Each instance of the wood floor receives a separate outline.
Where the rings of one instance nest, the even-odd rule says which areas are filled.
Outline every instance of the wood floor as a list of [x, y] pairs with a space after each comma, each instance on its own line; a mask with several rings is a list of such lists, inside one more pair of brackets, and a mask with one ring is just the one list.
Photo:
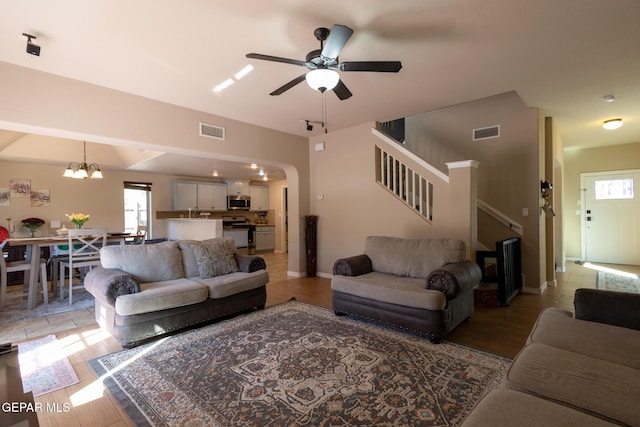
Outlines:
[[[79, 384], [36, 398], [46, 408], [46, 403], [55, 404], [59, 407], [70, 406], [70, 411], [55, 413], [38, 413], [40, 426], [85, 426], [89, 427], [110, 426], [133, 426], [126, 414], [102, 386], [101, 382], [88, 365], [87, 361], [122, 349], [109, 335], [102, 332], [94, 322], [80, 327], [57, 332], [57, 336], [67, 350], [67, 354], [80, 380]], [[595, 287], [596, 271], [579, 264], [569, 264], [565, 273], [557, 273], [557, 286], [546, 290], [543, 295], [520, 294], [514, 299], [509, 307], [478, 307], [472, 319], [459, 326], [448, 336], [447, 340], [512, 358], [523, 346], [531, 328], [541, 310], [552, 305], [572, 310], [574, 290], [580, 287]], [[293, 297], [302, 302], [331, 308], [330, 278], [290, 278], [286, 276], [287, 266], [286, 255], [266, 253], [265, 257], [270, 273], [270, 282], [267, 288], [267, 306], [287, 301]]]

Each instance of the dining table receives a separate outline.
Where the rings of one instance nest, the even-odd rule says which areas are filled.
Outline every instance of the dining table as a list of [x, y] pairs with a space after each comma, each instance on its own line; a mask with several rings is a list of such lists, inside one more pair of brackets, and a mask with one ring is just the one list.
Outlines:
[[[36, 296], [37, 292], [38, 276], [40, 257], [40, 248], [68, 244], [69, 238], [63, 235], [51, 235], [53, 236], [6, 238], [7, 246], [26, 246], [26, 261], [30, 263], [30, 269], [28, 272], [28, 284], [24, 282], [24, 286], [28, 286], [28, 293], [27, 306], [30, 310], [35, 307], [37, 300]], [[129, 240], [144, 236], [131, 233], [108, 233], [107, 238], [107, 242], [120, 242], [120, 244], [125, 244], [125, 240]], [[56, 286], [52, 279], [52, 287]]]

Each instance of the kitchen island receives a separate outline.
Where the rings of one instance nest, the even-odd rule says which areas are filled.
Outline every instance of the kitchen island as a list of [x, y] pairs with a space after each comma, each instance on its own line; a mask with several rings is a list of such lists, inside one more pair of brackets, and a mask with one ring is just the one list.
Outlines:
[[165, 219], [168, 223], [168, 238], [171, 240], [196, 240], [200, 241], [218, 237], [223, 237], [223, 221], [220, 219], [198, 219], [176, 218]]

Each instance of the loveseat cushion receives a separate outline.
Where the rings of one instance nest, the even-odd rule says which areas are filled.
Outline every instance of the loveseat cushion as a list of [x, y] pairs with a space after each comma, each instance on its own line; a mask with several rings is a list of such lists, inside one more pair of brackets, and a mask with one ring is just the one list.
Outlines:
[[589, 412], [597, 413], [616, 422], [637, 426], [640, 419], [640, 408], [637, 403], [640, 395], [640, 370], [592, 357], [539, 343], [527, 344], [516, 357], [509, 368], [503, 382], [506, 387], [527, 392]]
[[176, 279], [185, 277], [182, 265], [182, 260], [178, 245], [176, 241], [172, 241], [149, 245], [112, 245], [101, 248], [100, 253], [100, 259], [102, 267], [110, 269], [119, 269], [132, 275], [139, 283], [150, 282], [156, 282]]
[[219, 240], [204, 242], [193, 246], [193, 250], [198, 267], [200, 278], [209, 278], [232, 273], [238, 271], [238, 265], [234, 257], [235, 247], [232, 248], [228, 240]]
[[446, 296], [440, 291], [426, 289], [426, 279], [421, 278], [393, 276], [387, 273], [374, 272], [356, 276], [333, 276], [331, 283], [332, 290], [382, 302], [421, 309], [436, 310], [443, 310], [447, 303]]
[[194, 251], [195, 246], [201, 247], [203, 245], [214, 244], [217, 242], [223, 242], [226, 244], [226, 248], [234, 253], [237, 251], [232, 237], [219, 237], [202, 241], [190, 240], [181, 240], [177, 242], [182, 256], [183, 269], [185, 273], [185, 277], [191, 278], [194, 277], [200, 277], [200, 269]]
[[166, 281], [162, 281], [143, 283], [140, 284], [141, 292], [128, 295], [120, 295], [115, 302], [115, 310], [118, 315], [123, 316], [139, 314], [157, 311], [199, 303], [207, 299], [209, 292], [207, 287], [190, 279], [183, 278]]
[[368, 236], [365, 241], [364, 253], [371, 259], [372, 266], [374, 271], [392, 274], [398, 276], [416, 277], [425, 278], [434, 270], [448, 263], [464, 261], [466, 256], [466, 247], [464, 241], [455, 239], [411, 239], [382, 236]]
[[574, 319], [572, 313], [566, 310], [554, 307], [545, 309], [538, 318], [528, 338], [528, 343], [540, 343], [620, 364], [640, 370], [640, 332], [627, 328], [589, 321]]
[[238, 272], [207, 278], [192, 278], [190, 279], [204, 286], [208, 289], [208, 297], [212, 299], [222, 298], [246, 291], [258, 288], [267, 284], [270, 279], [266, 270], [259, 270], [251, 273]]

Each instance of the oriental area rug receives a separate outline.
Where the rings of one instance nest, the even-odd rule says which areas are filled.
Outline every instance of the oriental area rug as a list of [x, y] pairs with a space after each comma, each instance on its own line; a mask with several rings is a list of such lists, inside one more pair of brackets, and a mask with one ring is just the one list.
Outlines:
[[92, 360], [90, 365], [136, 425], [157, 426], [183, 425], [201, 426], [458, 426], [482, 397], [500, 383], [510, 360], [451, 343], [432, 344], [423, 338], [345, 317], [334, 316], [333, 311], [293, 301], [252, 313]]
[[20, 371], [23, 384], [24, 393], [31, 391], [35, 397], [76, 384], [79, 380], [60, 343], [53, 334], [42, 338], [18, 344]]
[[637, 275], [629, 274], [628, 273], [624, 275], [607, 272], [599, 271], [597, 275], [596, 284], [596, 288], [601, 289], [620, 292], [636, 293], [640, 293], [640, 279]]

